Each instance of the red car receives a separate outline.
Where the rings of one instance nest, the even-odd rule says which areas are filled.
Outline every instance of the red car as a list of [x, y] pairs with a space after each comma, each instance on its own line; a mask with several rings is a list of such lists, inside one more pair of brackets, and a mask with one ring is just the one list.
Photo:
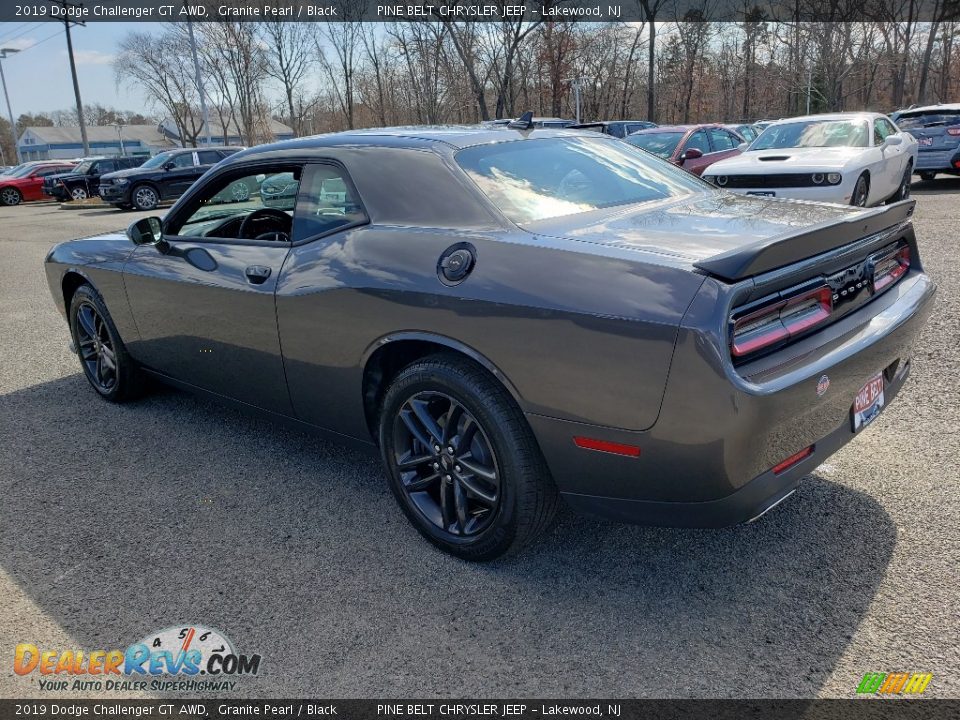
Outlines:
[[51, 174], [67, 172], [73, 169], [74, 163], [62, 161], [36, 164], [25, 167], [10, 174], [0, 176], [0, 204], [7, 206], [14, 206], [22, 202], [48, 199], [41, 190], [43, 178]]
[[696, 125], [662, 126], [638, 131], [624, 138], [627, 142], [668, 160], [673, 163], [698, 176], [712, 163], [740, 154], [739, 145], [746, 140], [734, 131], [717, 124], [700, 124]]

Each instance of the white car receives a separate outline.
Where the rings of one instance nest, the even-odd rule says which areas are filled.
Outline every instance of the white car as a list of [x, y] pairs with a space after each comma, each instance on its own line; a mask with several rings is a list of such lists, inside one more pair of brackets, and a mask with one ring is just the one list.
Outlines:
[[742, 194], [790, 198], [862, 206], [906, 199], [910, 193], [911, 175], [917, 161], [918, 143], [909, 133], [901, 131], [887, 116], [877, 113], [841, 113], [807, 116], [777, 121], [766, 128], [740, 155], [714, 163], [705, 170], [702, 177], [718, 187]]

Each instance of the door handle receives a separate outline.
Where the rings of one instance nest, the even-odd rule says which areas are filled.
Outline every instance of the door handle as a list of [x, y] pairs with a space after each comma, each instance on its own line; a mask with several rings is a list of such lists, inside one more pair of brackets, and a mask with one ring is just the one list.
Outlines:
[[245, 274], [249, 282], [253, 284], [261, 284], [268, 279], [271, 274], [271, 268], [266, 266], [255, 265], [246, 267]]

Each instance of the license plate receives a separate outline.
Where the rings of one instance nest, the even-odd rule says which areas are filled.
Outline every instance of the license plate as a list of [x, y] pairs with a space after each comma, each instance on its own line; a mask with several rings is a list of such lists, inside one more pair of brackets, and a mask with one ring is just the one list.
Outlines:
[[764, 196], [773, 197], [777, 194], [773, 191], [747, 191], [746, 194], [756, 196]]
[[853, 409], [853, 431], [857, 432], [871, 422], [880, 412], [884, 404], [884, 383], [882, 373], [878, 373], [867, 382], [858, 392], [855, 398]]
[[923, 146], [929, 146], [933, 144], [933, 138], [929, 137], [922, 137], [918, 139], [918, 145]]

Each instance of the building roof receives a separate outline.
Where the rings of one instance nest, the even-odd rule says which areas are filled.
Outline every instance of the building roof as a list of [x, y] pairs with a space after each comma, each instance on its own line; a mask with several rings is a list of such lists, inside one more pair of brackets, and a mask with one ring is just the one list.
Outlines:
[[[82, 143], [82, 139], [79, 126], [55, 126], [51, 127], [31, 126], [24, 129], [20, 137], [29, 132], [43, 142], [50, 145]], [[159, 131], [156, 125], [122, 125], [122, 137], [124, 142], [139, 141], [144, 144], [159, 146], [166, 146], [170, 143]], [[120, 137], [116, 126], [111, 125], [103, 126], [87, 126], [88, 142], [119, 142]]]

